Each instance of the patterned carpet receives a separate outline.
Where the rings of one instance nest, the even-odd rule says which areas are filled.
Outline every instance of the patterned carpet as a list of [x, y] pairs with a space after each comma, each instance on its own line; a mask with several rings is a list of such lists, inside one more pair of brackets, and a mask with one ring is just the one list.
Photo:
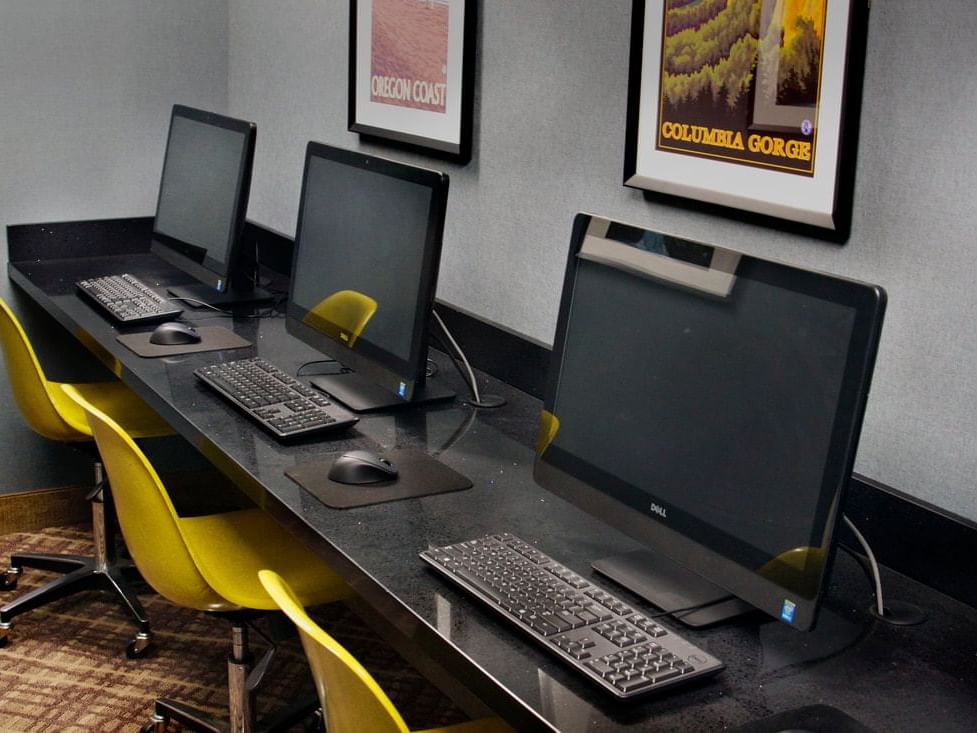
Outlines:
[[[0, 732], [100, 732], [133, 731], [148, 720], [155, 697], [166, 696], [219, 714], [227, 710], [226, 661], [230, 636], [228, 623], [221, 619], [175, 606], [148, 590], [140, 596], [153, 625], [155, 651], [148, 659], [128, 660], [124, 649], [136, 629], [121, 605], [106, 593], [87, 591], [15, 617], [7, 646], [0, 650]], [[341, 603], [316, 608], [313, 615], [368, 668], [395, 703], [411, 727], [421, 728], [461, 721], [466, 717]], [[294, 639], [281, 644], [258, 698], [259, 714], [314, 688], [299, 643]], [[91, 554], [90, 531], [85, 527], [70, 527], [0, 536], [0, 570], [6, 567], [11, 551]], [[0, 593], [1, 604], [55, 576], [49, 573], [26, 568], [15, 590]], [[252, 645], [257, 656], [262, 650], [260, 638], [252, 633]]]

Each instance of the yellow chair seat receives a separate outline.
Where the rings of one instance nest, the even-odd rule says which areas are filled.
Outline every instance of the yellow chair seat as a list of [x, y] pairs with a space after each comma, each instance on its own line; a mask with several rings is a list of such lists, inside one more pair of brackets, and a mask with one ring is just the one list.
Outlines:
[[[269, 569], [262, 569], [259, 574], [260, 582], [278, 606], [297, 627], [313, 676], [329, 733], [412, 733], [397, 709], [369, 672], [340, 644], [308, 616], [299, 597], [281, 576]], [[485, 718], [443, 727], [425, 729], [414, 733], [495, 733], [512, 732], [511, 728], [498, 718]]]
[[308, 605], [330, 602], [350, 596], [348, 586], [313, 553], [297, 541], [266, 513], [258, 509], [248, 509], [207, 516], [179, 518], [178, 523], [194, 562], [209, 585], [224, 598], [240, 607], [261, 610], [277, 610], [277, 606], [258, 580], [258, 571], [269, 566], [286, 577]]
[[[71, 384], [84, 400], [103, 412], [113, 417], [130, 436], [136, 439], [171, 435], [175, 432], [157, 413], [122, 382], [98, 382], [90, 383]], [[48, 382], [50, 395], [57, 411], [69, 426], [80, 433], [78, 440], [91, 440], [91, 432], [84, 411], [63, 392], [62, 383]]]

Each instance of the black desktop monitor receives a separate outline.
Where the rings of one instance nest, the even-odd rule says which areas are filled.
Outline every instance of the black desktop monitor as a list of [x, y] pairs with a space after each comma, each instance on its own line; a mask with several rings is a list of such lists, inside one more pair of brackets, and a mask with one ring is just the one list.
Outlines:
[[193, 306], [197, 301], [213, 304], [261, 299], [268, 296], [261, 291], [255, 291], [248, 277], [240, 272], [240, 243], [248, 202], [255, 142], [255, 127], [253, 123], [174, 104], [167, 140], [153, 231], [152, 251], [200, 281], [199, 285], [169, 288], [169, 293]]
[[538, 483], [637, 539], [644, 549], [635, 553], [594, 563], [596, 568], [667, 610], [706, 604], [682, 620], [698, 626], [752, 606], [803, 630], [812, 627], [832, 553], [832, 539], [853, 462], [884, 312], [885, 294], [881, 288], [804, 270], [583, 214], [575, 220], [546, 393], [534, 474]]
[[448, 177], [443, 173], [323, 144], [309, 143], [306, 156], [293, 257], [286, 323], [289, 332], [353, 370], [314, 378], [311, 383], [358, 412], [454, 397], [452, 393], [425, 383], [428, 324], [435, 293], [448, 191]]

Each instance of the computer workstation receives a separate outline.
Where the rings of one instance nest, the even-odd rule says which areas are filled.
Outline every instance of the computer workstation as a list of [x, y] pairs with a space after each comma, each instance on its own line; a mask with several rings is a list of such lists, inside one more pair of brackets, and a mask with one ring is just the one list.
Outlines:
[[[468, 672], [476, 685], [492, 685], [534, 707], [534, 684], [510, 678], [504, 670], [528, 663], [540, 665], [539, 689], [552, 685], [579, 702], [596, 695], [595, 707], [613, 720], [602, 686], [615, 696], [613, 672], [601, 672], [597, 687], [576, 672], [574, 662], [603, 661], [604, 656], [576, 659], [579, 627], [545, 636], [544, 645], [556, 640], [553, 666], [535, 654], [530, 639], [481, 616], [477, 607], [424, 567], [416, 553], [489, 534], [517, 534], [553, 568], [584, 579], [596, 591], [619, 596], [627, 612], [612, 619], [624, 636], [649, 633], [632, 621], [639, 613], [674, 636], [689, 636], [707, 655], [706, 672], [717, 671], [714, 635], [671, 631], [630, 595], [588, 572], [596, 546], [610, 551], [633, 549], [622, 537], [627, 534], [724, 585], [724, 589], [777, 617], [790, 610], [799, 629], [813, 622], [830, 561], [843, 481], [852, 457], [882, 310], [880, 292], [724, 250], [593, 217], [582, 217], [575, 223], [535, 473], [542, 492], [526, 472], [527, 453], [480, 425], [447, 453], [446, 462], [476, 479], [472, 492], [332, 513], [284, 477], [282, 468], [313, 462], [325, 452], [340, 454], [358, 443], [356, 429], [296, 443], [263, 441], [248, 422], [229, 419], [219, 402], [159, 394], [189, 420], [181, 429], [230, 463], [328, 541], [326, 551], [365, 570], [367, 595], [383, 607], [387, 593], [412, 610], [400, 623], [408, 627], [420, 617], [434, 627], [418, 633]], [[331, 349], [333, 340], [367, 344], [383, 298], [361, 328], [335, 329], [336, 320], [306, 317], [336, 286], [317, 282], [288, 311], [294, 324], [317, 333], [302, 352], [305, 362]], [[192, 392], [193, 372], [214, 360], [206, 354], [161, 366], [124, 360], [127, 368], [153, 386], [165, 378]], [[488, 673], [465, 668], [455, 655], [478, 653], [451, 630], [458, 625], [480, 639], [491, 636], [501, 647], [488, 655]], [[293, 347], [277, 352], [253, 337], [257, 356], [288, 367]], [[307, 263], [294, 273], [305, 246], [317, 240], [298, 227], [293, 277], [316, 270]], [[688, 686], [689, 705], [727, 687], [719, 682]], [[744, 487], [750, 490], [765, 486], [738, 516], [728, 500]], [[674, 685], [696, 679], [661, 657], [657, 661]], [[769, 439], [779, 445], [780, 467], [755, 457]], [[703, 478], [724, 472], [740, 480], [740, 488], [710, 485]], [[715, 608], [703, 600], [659, 601], [655, 606], [670, 611], [683, 604]], [[629, 694], [653, 690], [635, 675], [625, 675]], [[247, 324], [268, 335], [285, 329], [284, 322]], [[72, 319], [91, 324], [73, 305], [57, 300]], [[549, 497], [548, 490], [585, 509], [583, 514]], [[794, 482], [806, 489], [784, 493], [769, 488]], [[680, 403], [707, 408], [688, 415], [676, 409]], [[812, 423], [797, 416], [813, 407], [819, 418]], [[497, 474], [484, 471], [487, 456], [501, 467]], [[440, 625], [448, 604], [455, 624]], [[720, 655], [727, 665], [741, 667], [742, 659]], [[626, 652], [647, 643], [643, 639], [619, 648]], [[641, 572], [663, 562], [638, 561]], [[530, 716], [541, 730], [540, 717], [538, 706]], [[737, 424], [724, 421], [730, 415], [746, 416]], [[694, 427], [706, 420], [708, 438]], [[668, 424], [649, 437], [649, 425]], [[662, 460], [673, 454], [681, 458], [677, 465]], [[784, 425], [808, 425], [790, 434]], [[325, 157], [316, 145], [308, 157]], [[519, 721], [526, 710], [509, 711]], [[749, 468], [763, 471], [751, 480]], [[691, 497], [688, 486], [704, 492]]]
[[[964, 710], [959, 687], [967, 682], [963, 645], [954, 646], [952, 628], [961, 611], [927, 595], [932, 621], [920, 635], [875, 625], [865, 608], [871, 592], [858, 564], [844, 554], [833, 564], [832, 586], [813, 637], [780, 623], [728, 623], [695, 630], [657, 621], [726, 663], [726, 671], [714, 677], [621, 705], [563, 660], [499, 620], [466, 592], [457, 592], [417, 557], [421, 551], [495, 533], [515, 534], [581, 577], [647, 614], [658, 610], [594, 574], [590, 567], [595, 558], [648, 548], [608, 522], [561, 499], [534, 481], [531, 425], [539, 420], [540, 402], [482, 376], [510, 400], [504, 413], [475, 412], [449, 402], [421, 411], [363, 413], [354, 428], [302, 441], [279, 441], [212, 394], [192, 375], [195, 369], [214, 361], [215, 353], [189, 354], [173, 359], [141, 359], [116, 342], [116, 329], [69, 288], [72, 276], [92, 272], [111, 258], [132, 263], [135, 274], [169, 285], [183, 274], [134, 248], [131, 256], [116, 248], [103, 258], [95, 234], [123, 238], [130, 224], [16, 226], [9, 234], [10, 276], [20, 289], [84, 342], [106, 354], [116, 372], [211, 461], [304, 540], [356, 587], [367, 612], [372, 609], [402, 640], [407, 656], [419, 654], [442, 671], [431, 676], [454, 693], [459, 682], [522, 731], [573, 730], [589, 726], [611, 731], [733, 727], [766, 715], [821, 700], [882, 731], [887, 719], [920, 720], [923, 708]], [[338, 510], [329, 508], [286, 476], [283, 469], [320, 462], [323, 456], [363, 447], [365, 441], [384, 448], [397, 446], [435, 453], [441, 462], [473, 479], [468, 491]], [[230, 318], [227, 326], [253, 343], [253, 353], [278, 363], [290, 373], [322, 354], [285, 332], [284, 319]], [[918, 602], [922, 591], [905, 578], [883, 572], [893, 592]], [[840, 616], [854, 631], [843, 645], [823, 644]], [[878, 700], [902, 700], [901, 690], [913, 690], [912, 703], [879, 707]], [[51, 247], [51, 234], [74, 247], [77, 259], [65, 259], [68, 247]], [[441, 376], [459, 390], [461, 382], [448, 372]], [[891, 666], [893, 653], [901, 659], [919, 661]], [[472, 425], [456, 437], [455, 432], [469, 417]], [[945, 684], [947, 673], [965, 682]], [[527, 425], [522, 433], [511, 430], [512, 424]]]
[[[758, 607], [801, 630], [812, 627], [833, 547], [832, 539], [845, 480], [850, 471], [884, 309], [881, 290], [587, 215], [580, 215], [574, 225], [535, 469], [537, 483], [658, 550], [598, 561], [595, 568], [689, 625], [704, 625]], [[433, 303], [447, 200], [448, 177], [438, 172], [313, 142], [307, 146], [286, 310], [287, 333], [357, 369], [312, 379], [314, 390], [261, 357], [217, 361], [193, 373], [281, 440], [350, 427], [360, 419], [333, 400], [357, 413], [450, 399], [455, 393], [425, 386], [428, 324]], [[681, 653], [656, 651], [655, 665], [667, 653], [676, 661], [648, 676], [619, 679], [607, 669], [622, 634], [629, 652], [662, 649], [661, 626], [594, 586], [590, 600], [568, 587], [561, 606], [523, 612], [514, 622], [621, 698], [722, 669], [722, 662], [690, 644]], [[455, 580], [460, 572], [443, 550], [428, 550], [422, 557]], [[190, 216], [170, 201], [158, 208], [156, 224]], [[486, 584], [467, 585], [498, 605], [505, 605]], [[486, 551], [493, 553], [521, 542], [492, 539]], [[576, 648], [600, 640], [600, 654]], [[557, 578], [569, 571], [547, 559]]]
[[[854, 458], [884, 312], [885, 294], [880, 288], [815, 273], [582, 213], [575, 220], [534, 465], [534, 479], [542, 486], [646, 546], [620, 557], [595, 558], [594, 569], [660, 608], [661, 613], [692, 627], [713, 624], [755, 609], [804, 631], [813, 627], [834, 550], [834, 532]], [[492, 607], [518, 628], [619, 697], [629, 697], [720, 671], [720, 661], [658, 624], [647, 614], [601, 590], [533, 547], [538, 538], [501, 534], [424, 551], [421, 557]]]
[[[337, 372], [313, 378], [318, 393], [266, 360], [223, 360], [197, 370], [197, 375], [280, 439], [350, 427], [357, 419], [334, 399], [356, 412], [448, 400], [455, 392], [426, 383], [428, 327], [435, 294], [449, 180], [440, 172], [311, 142], [306, 157], [286, 314], [289, 332], [324, 352], [328, 360], [339, 355], [343, 363]], [[216, 307], [267, 300], [269, 294], [255, 286], [254, 263], [245, 263], [241, 237], [248, 201], [256, 135], [253, 123], [175, 104], [172, 110], [149, 251], [199, 281], [196, 285], [166, 286], [166, 297], [128, 272], [79, 280], [77, 288], [121, 326], [156, 324], [147, 344], [170, 349], [139, 348], [142, 356], [171, 355], [202, 341], [201, 331], [181, 317], [182, 305]]]
[[77, 281], [78, 290], [120, 324], [129, 326], [173, 320], [181, 316], [184, 305], [204, 307], [270, 299], [270, 294], [254, 286], [255, 272], [245, 264], [240, 238], [248, 205], [256, 132], [254, 123], [180, 105], [172, 106], [153, 225], [151, 251], [197, 281], [194, 285], [171, 286], [165, 295], [129, 273], [107, 273]]
[[216, 363], [196, 370], [197, 375], [282, 439], [352, 426], [358, 419], [351, 414], [451, 400], [456, 393], [427, 381], [428, 330], [436, 287], [449, 180], [443, 173], [353, 151], [311, 142], [307, 146], [286, 310], [286, 331], [319, 351], [334, 373], [312, 377], [313, 390], [262, 358]]

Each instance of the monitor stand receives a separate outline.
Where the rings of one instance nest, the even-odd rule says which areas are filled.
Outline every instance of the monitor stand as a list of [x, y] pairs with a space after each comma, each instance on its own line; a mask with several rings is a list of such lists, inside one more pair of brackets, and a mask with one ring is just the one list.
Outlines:
[[173, 298], [191, 307], [222, 306], [269, 301], [274, 298], [273, 294], [259, 287], [241, 288], [229, 287], [223, 293], [201, 283], [181, 286], [167, 286], [167, 293]]
[[666, 557], [648, 550], [640, 550], [594, 561], [591, 567], [665, 611], [702, 606], [699, 610], [677, 614], [671, 618], [688, 626], [697, 627], [712, 625], [755, 610], [753, 606], [732, 596], [728, 592]]
[[428, 404], [452, 399], [456, 396], [454, 392], [442, 386], [427, 383], [415, 389], [412, 401], [406, 401], [383, 387], [352, 372], [347, 372], [339, 374], [321, 375], [311, 379], [311, 385], [328, 394], [354, 412], [367, 412]]

